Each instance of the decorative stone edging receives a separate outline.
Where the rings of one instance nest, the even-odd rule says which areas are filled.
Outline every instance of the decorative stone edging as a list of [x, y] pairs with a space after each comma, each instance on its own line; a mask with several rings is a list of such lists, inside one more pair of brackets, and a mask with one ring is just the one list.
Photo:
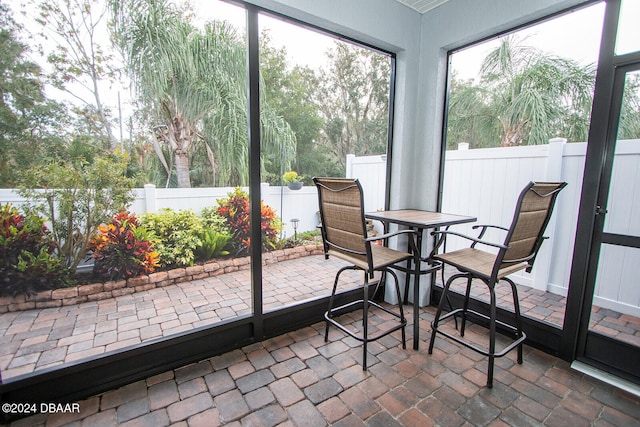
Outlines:
[[[92, 301], [102, 300], [194, 280], [202, 279], [249, 268], [250, 264], [250, 257], [215, 260], [204, 264], [158, 272], [147, 275], [134, 277], [124, 280], [102, 282], [52, 290], [45, 290], [29, 296], [22, 294], [12, 297], [0, 297], [0, 313], [12, 312], [33, 309], [58, 307], [72, 305]], [[311, 255], [318, 255], [323, 253], [322, 244], [314, 244], [263, 253], [262, 258], [263, 265], [299, 258]]]

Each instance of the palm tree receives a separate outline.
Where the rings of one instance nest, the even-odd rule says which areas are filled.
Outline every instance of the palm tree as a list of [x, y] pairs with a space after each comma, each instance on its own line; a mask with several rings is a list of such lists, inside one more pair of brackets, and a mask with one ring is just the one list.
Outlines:
[[474, 128], [484, 133], [479, 139], [485, 141], [498, 139], [501, 146], [544, 144], [553, 136], [564, 136], [574, 141], [587, 139], [590, 110], [595, 79], [595, 71], [593, 65], [581, 66], [572, 60], [546, 54], [534, 48], [522, 45], [513, 35], [501, 39], [500, 45], [486, 56], [482, 64], [480, 85], [476, 86], [459, 82], [457, 87], [453, 85], [450, 99], [449, 128], [460, 136], [463, 128]]
[[474, 148], [480, 148], [496, 146], [501, 133], [499, 124], [495, 117], [495, 113], [487, 102], [491, 95], [488, 89], [472, 84], [474, 82], [459, 80], [454, 73], [451, 80], [450, 96], [448, 108], [446, 140], [448, 149], [455, 149], [456, 144], [460, 142], [471, 142]]
[[[248, 179], [248, 153], [245, 44], [232, 26], [225, 22], [208, 22], [201, 31], [189, 21], [188, 15], [166, 0], [111, 0], [115, 21], [115, 36], [122, 50], [139, 95], [144, 104], [153, 106], [157, 122], [154, 128], [155, 137], [173, 152], [173, 161], [160, 158], [167, 171], [175, 167], [178, 187], [190, 187], [190, 157], [197, 140], [204, 142], [213, 175], [220, 178], [219, 185], [245, 185]], [[282, 119], [277, 117], [261, 123], [268, 130], [262, 143], [267, 147], [282, 144], [295, 147], [295, 137]]]

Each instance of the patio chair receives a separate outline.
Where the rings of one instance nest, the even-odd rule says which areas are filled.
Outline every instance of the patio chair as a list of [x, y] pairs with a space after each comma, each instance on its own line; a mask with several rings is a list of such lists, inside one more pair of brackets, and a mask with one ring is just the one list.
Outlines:
[[[474, 229], [481, 228], [477, 238], [449, 231], [436, 231], [431, 234], [440, 236], [432, 253], [432, 258], [457, 269], [458, 273], [452, 275], [447, 279], [433, 322], [428, 354], [432, 354], [436, 335], [440, 334], [488, 357], [487, 387], [492, 388], [495, 358], [504, 356], [517, 346], [517, 363], [522, 364], [522, 344], [527, 336], [522, 330], [522, 323], [516, 285], [507, 275], [523, 270], [530, 272], [539, 249], [544, 239], [543, 233], [550, 219], [555, 202], [560, 190], [565, 187], [567, 183], [538, 183], [530, 182], [520, 193], [512, 223], [510, 228], [487, 225], [475, 225]], [[514, 308], [515, 326], [496, 320], [496, 303], [495, 286], [502, 279], [511, 286]], [[467, 314], [472, 314], [489, 322], [489, 344], [488, 351], [463, 339]], [[472, 279], [479, 279], [488, 287], [490, 298], [488, 315], [469, 309], [469, 301]], [[467, 284], [463, 307], [453, 310], [442, 316], [442, 311], [452, 283], [459, 278], [467, 278]], [[449, 235], [462, 237], [472, 242], [469, 248], [437, 254], [438, 249]], [[496, 324], [515, 334], [514, 340], [500, 351], [496, 351]], [[442, 329], [441, 321], [461, 313], [461, 323], [459, 335]], [[503, 244], [494, 243], [481, 240], [489, 228], [495, 228], [507, 232]], [[477, 245], [493, 248], [492, 252], [476, 249]]]
[[[411, 230], [404, 230], [372, 237], [367, 236], [364, 212], [362, 187], [357, 179], [339, 178], [313, 178], [318, 191], [321, 226], [325, 257], [334, 256], [350, 263], [338, 271], [335, 278], [328, 308], [324, 316], [326, 321], [325, 342], [328, 341], [329, 326], [333, 325], [357, 340], [363, 343], [363, 370], [367, 370], [367, 344], [398, 330], [402, 331], [402, 347], [406, 348], [405, 327], [407, 323], [402, 306], [402, 299], [397, 276], [391, 267], [403, 268], [396, 265], [412, 257], [416, 262], [418, 252], [415, 245], [415, 232]], [[340, 306], [333, 307], [340, 276], [345, 270], [360, 270], [364, 272], [363, 297]], [[376, 294], [381, 283], [385, 283], [387, 275], [393, 277], [400, 311], [396, 312], [373, 301], [371, 296]], [[368, 322], [369, 306], [373, 306], [392, 315], [394, 325], [379, 332], [371, 337], [369, 333]], [[363, 317], [363, 330], [359, 332], [353, 331], [340, 323], [336, 317], [349, 309], [362, 305]], [[371, 243], [401, 234], [407, 235], [411, 252], [400, 251]], [[379, 272], [377, 280], [373, 280], [375, 272]], [[375, 285], [374, 291], [370, 293], [370, 285]]]

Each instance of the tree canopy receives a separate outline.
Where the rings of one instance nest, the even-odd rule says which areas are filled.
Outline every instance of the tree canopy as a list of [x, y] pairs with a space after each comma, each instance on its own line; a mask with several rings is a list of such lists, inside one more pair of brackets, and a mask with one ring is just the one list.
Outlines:
[[[138, 95], [150, 108], [154, 140], [163, 144], [171, 150], [174, 159], [163, 159], [165, 167], [170, 174], [169, 161], [174, 161], [178, 187], [191, 187], [190, 158], [198, 141], [205, 147], [214, 177], [213, 185], [246, 185], [248, 180], [248, 154], [245, 44], [234, 28], [227, 23], [219, 21], [207, 22], [202, 30], [190, 22], [189, 15], [168, 1], [162, 0], [135, 1], [131, 0], [115, 0], [111, 2], [115, 19], [115, 35], [127, 61], [127, 65]], [[262, 144], [266, 149], [281, 144], [289, 147], [285, 152], [295, 154], [295, 137], [286, 122], [269, 110], [268, 104], [262, 104]]]
[[[2, 144], [4, 157], [0, 177], [14, 170], [26, 170], [35, 162], [66, 161], [94, 161], [98, 155], [107, 155], [119, 146], [129, 154], [128, 176], [136, 178], [136, 186], [151, 182], [161, 186], [226, 186], [247, 185], [249, 177], [246, 74], [246, 37], [242, 26], [208, 17], [208, 21], [198, 20], [188, 4], [166, 0], [109, 0], [104, 3], [87, 0], [33, 0], [28, 5], [39, 12], [34, 17], [42, 26], [34, 38], [33, 49], [46, 59], [46, 71], [26, 57], [28, 46], [15, 40], [20, 50], [16, 57], [24, 67], [31, 67], [30, 76], [33, 92], [30, 103], [23, 104], [19, 113], [31, 120], [18, 131], [17, 96], [10, 97], [12, 116], [5, 121]], [[312, 176], [344, 174], [346, 154], [382, 154], [387, 151], [390, 60], [388, 56], [336, 40], [326, 55], [324, 70], [295, 65], [284, 47], [276, 47], [266, 29], [260, 36], [261, 140], [261, 174], [264, 181], [279, 185], [284, 171], [297, 170], [309, 184]], [[119, 82], [124, 75], [130, 82], [132, 111], [114, 113], [114, 93], [103, 90]], [[44, 87], [60, 89], [70, 95], [60, 102], [47, 100]], [[114, 127], [119, 121], [121, 132], [119, 138], [114, 135]], [[16, 179], [3, 178], [1, 185], [7, 186]], [[12, 35], [24, 30], [14, 25]], [[2, 14], [9, 20], [12, 14], [7, 10]], [[34, 146], [42, 155], [33, 157]], [[1, 59], [8, 64], [11, 54]], [[111, 39], [102, 37], [110, 31]], [[46, 44], [40, 36], [50, 39]]]
[[388, 115], [390, 83], [390, 59], [385, 55], [342, 42], [336, 42], [334, 48], [328, 53], [329, 69], [320, 73], [321, 87], [318, 95], [322, 101], [319, 104], [325, 120], [324, 132], [326, 139], [325, 143], [344, 170], [347, 154], [365, 155], [382, 154], [386, 153], [388, 134]]
[[41, 1], [37, 6], [39, 13], [35, 19], [42, 27], [41, 37], [49, 44], [54, 43], [46, 56], [51, 69], [47, 76], [47, 81], [54, 87], [66, 93], [77, 103], [76, 114], [83, 117], [87, 124], [91, 124], [96, 139], [102, 140], [100, 145], [104, 148], [115, 148], [118, 142], [113, 130], [112, 112], [103, 99], [106, 85], [112, 86], [119, 73], [121, 66], [115, 57], [106, 38], [107, 32], [108, 9], [104, 3], [91, 0], [57, 0], [55, 1]]
[[41, 66], [29, 59], [29, 47], [19, 39], [19, 34], [22, 29], [12, 18], [11, 10], [5, 4], [0, 4], [0, 74], [0, 183], [4, 187], [16, 185], [17, 180], [17, 172], [51, 156], [57, 145], [62, 144], [65, 120], [64, 108], [61, 104], [47, 99], [44, 93], [44, 84]]
[[595, 76], [594, 65], [581, 66], [572, 60], [547, 54], [526, 45], [512, 35], [501, 39], [499, 46], [488, 54], [482, 62], [479, 85], [468, 81], [461, 81], [454, 75], [451, 83], [447, 135], [447, 142], [450, 147], [459, 142], [468, 142], [474, 147], [506, 146], [544, 144], [552, 137], [561, 136], [573, 141], [586, 141], [587, 137]]

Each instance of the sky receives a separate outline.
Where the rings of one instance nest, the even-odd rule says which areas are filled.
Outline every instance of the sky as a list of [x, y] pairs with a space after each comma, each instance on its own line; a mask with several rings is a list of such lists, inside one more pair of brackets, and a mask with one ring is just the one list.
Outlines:
[[[260, 30], [268, 29], [273, 43], [276, 46], [285, 48], [289, 56], [291, 63], [316, 69], [323, 67], [327, 63], [325, 52], [333, 47], [335, 39], [333, 37], [318, 33], [267, 15], [260, 14], [259, 19]], [[225, 19], [244, 29], [246, 20], [243, 8], [220, 1], [213, 2], [209, 0], [193, 0], [192, 3], [198, 13], [207, 18]]]
[[[574, 59], [584, 64], [596, 62], [598, 53], [600, 33], [604, 11], [604, 4], [600, 3], [568, 14], [559, 18], [539, 24], [522, 31], [527, 37], [527, 44], [557, 55]], [[291, 64], [305, 65], [314, 68], [322, 67], [326, 62], [325, 52], [333, 46], [335, 38], [305, 29], [269, 16], [261, 15], [259, 21], [261, 28], [269, 28], [272, 41], [275, 46], [285, 47]], [[618, 53], [635, 50], [640, 39], [640, 27], [636, 21], [640, 14], [640, 0], [623, 0], [623, 10], [618, 49]], [[244, 9], [221, 1], [201, 0], [191, 0], [196, 10], [196, 16], [201, 16], [203, 20], [215, 18], [229, 20], [243, 29], [246, 21]], [[482, 58], [498, 43], [494, 40], [455, 53], [452, 58], [452, 65], [460, 77], [467, 79], [477, 77]], [[127, 109], [128, 91], [124, 88], [119, 89], [109, 88], [108, 92], [115, 96], [119, 91], [123, 100], [123, 108]], [[8, 3], [15, 12], [24, 0], [0, 0]], [[117, 107], [117, 102], [114, 98], [112, 106]], [[42, 58], [33, 58], [40, 62]]]
[[[577, 10], [552, 20], [538, 24], [523, 30], [527, 43], [540, 49], [560, 56], [573, 59], [582, 64], [597, 62], [604, 11], [604, 3], [599, 3], [588, 7]], [[291, 62], [316, 68], [322, 67], [326, 63], [325, 52], [333, 46], [334, 41], [332, 37], [320, 34], [268, 16], [261, 15], [259, 21], [261, 28], [269, 28], [272, 40], [276, 45], [285, 47], [290, 58]], [[618, 54], [632, 51], [638, 48], [637, 43], [640, 38], [640, 25], [637, 25], [637, 19], [640, 15], [640, 0], [623, 0], [622, 16], [619, 33], [617, 50]], [[478, 73], [479, 65], [482, 59], [498, 43], [494, 41], [482, 47], [458, 52], [455, 58], [459, 68], [458, 75], [473, 79]], [[224, 2], [212, 2], [208, 0], [195, 0], [196, 7], [203, 15], [216, 17], [244, 24], [244, 13], [241, 8]]]
[[[583, 65], [597, 62], [604, 11], [604, 3], [600, 3], [536, 25], [525, 29], [518, 32], [520, 39], [524, 38], [524, 44], [537, 48], [542, 51], [554, 54], [563, 57], [573, 59]], [[481, 44], [472, 46], [453, 54], [451, 60], [451, 65], [459, 78], [466, 79], [477, 78], [482, 60], [491, 50], [495, 49], [498, 44], [498, 40], [491, 40]], [[633, 1], [640, 5], [640, 0], [631, 0]]]

